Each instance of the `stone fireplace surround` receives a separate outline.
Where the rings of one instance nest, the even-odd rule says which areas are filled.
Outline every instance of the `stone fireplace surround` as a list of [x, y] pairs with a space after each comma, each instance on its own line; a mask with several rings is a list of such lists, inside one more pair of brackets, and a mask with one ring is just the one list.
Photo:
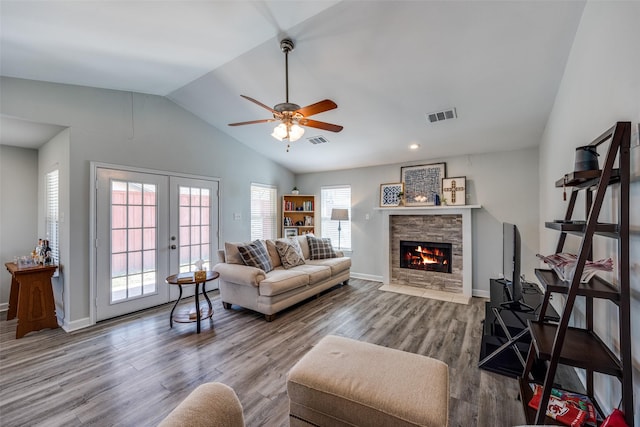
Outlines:
[[[462, 236], [462, 216], [458, 214], [446, 215], [391, 215], [389, 220], [390, 234], [390, 242], [391, 272], [390, 283], [457, 293], [462, 293], [462, 273], [463, 262], [462, 251], [463, 247]], [[451, 244], [451, 273], [409, 269], [400, 267], [400, 244], [401, 240], [414, 241], [419, 241]]]
[[[463, 206], [441, 206], [407, 207], [378, 208], [383, 214], [383, 246], [382, 250], [384, 267], [383, 272], [383, 281], [384, 285], [394, 284], [392, 273], [393, 260], [391, 256], [392, 245], [391, 238], [392, 224], [398, 216], [439, 216], [456, 217], [455, 222], [459, 225], [462, 238], [461, 249], [461, 260], [453, 260], [453, 274], [435, 273], [439, 275], [455, 276], [457, 270], [462, 282], [457, 291], [466, 297], [472, 297], [472, 274], [473, 270], [472, 247], [472, 230], [471, 209], [481, 208], [481, 205], [465, 205]], [[440, 287], [436, 284], [435, 289], [441, 289], [450, 291], [454, 288]], [[399, 267], [399, 259], [395, 259], [396, 265]], [[427, 286], [413, 283], [412, 286]], [[411, 240], [429, 240], [421, 238]], [[459, 251], [454, 248], [454, 254]], [[399, 239], [395, 246], [399, 245]]]

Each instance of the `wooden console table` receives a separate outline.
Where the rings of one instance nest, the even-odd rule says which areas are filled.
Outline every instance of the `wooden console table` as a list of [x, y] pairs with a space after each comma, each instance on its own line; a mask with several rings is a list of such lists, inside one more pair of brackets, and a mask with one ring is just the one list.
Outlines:
[[15, 262], [9, 262], [4, 265], [12, 276], [7, 320], [18, 318], [16, 333], [17, 340], [30, 332], [48, 328], [59, 328], [55, 311], [55, 305], [51, 281], [51, 277], [58, 267], [53, 265], [19, 268]]

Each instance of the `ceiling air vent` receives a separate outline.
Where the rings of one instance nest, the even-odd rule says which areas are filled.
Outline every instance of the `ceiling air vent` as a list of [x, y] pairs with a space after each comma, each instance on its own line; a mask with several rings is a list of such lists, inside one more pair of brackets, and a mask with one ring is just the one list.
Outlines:
[[320, 144], [328, 143], [329, 142], [325, 137], [321, 136], [314, 136], [316, 137], [311, 137], [307, 138], [309, 142], [310, 142], [315, 145]]
[[430, 123], [433, 123], [449, 119], [453, 119], [457, 117], [456, 108], [445, 110], [426, 114], [427, 118]]

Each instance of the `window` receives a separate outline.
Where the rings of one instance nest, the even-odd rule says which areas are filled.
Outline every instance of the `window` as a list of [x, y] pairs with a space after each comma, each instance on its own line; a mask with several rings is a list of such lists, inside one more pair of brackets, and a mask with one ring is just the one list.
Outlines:
[[[50, 172], [45, 175], [45, 229], [46, 239], [49, 240], [49, 245], [54, 263], [58, 265], [60, 261], [59, 254], [59, 170], [57, 169]], [[58, 269], [55, 274], [57, 277]]]
[[251, 240], [262, 239], [273, 239], [277, 238], [277, 192], [274, 186], [252, 183], [251, 186]]
[[[340, 185], [342, 186], [321, 187], [321, 223], [322, 237], [327, 237], [331, 239], [333, 246], [340, 249], [351, 250], [351, 189], [349, 185]], [[337, 208], [348, 209], [349, 215], [349, 220], [343, 221], [339, 221], [331, 220], [332, 208]]]

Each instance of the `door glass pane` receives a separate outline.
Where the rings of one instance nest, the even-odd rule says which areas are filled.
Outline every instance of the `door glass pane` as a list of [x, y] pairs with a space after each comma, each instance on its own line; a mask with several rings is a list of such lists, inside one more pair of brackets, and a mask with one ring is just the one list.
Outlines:
[[209, 249], [203, 250], [200, 245], [204, 243], [209, 243], [210, 239], [209, 232], [210, 232], [209, 219], [211, 204], [211, 193], [209, 189], [196, 187], [183, 186], [179, 186], [179, 228], [180, 264], [179, 268], [180, 272], [192, 271], [196, 269], [195, 263], [202, 260], [205, 268], [210, 269], [211, 263]]
[[142, 206], [128, 206], [128, 227], [141, 227], [142, 223]]
[[138, 182], [111, 180], [111, 259], [110, 302], [117, 302], [148, 295], [157, 292], [157, 233], [156, 222], [157, 206], [156, 185]]

